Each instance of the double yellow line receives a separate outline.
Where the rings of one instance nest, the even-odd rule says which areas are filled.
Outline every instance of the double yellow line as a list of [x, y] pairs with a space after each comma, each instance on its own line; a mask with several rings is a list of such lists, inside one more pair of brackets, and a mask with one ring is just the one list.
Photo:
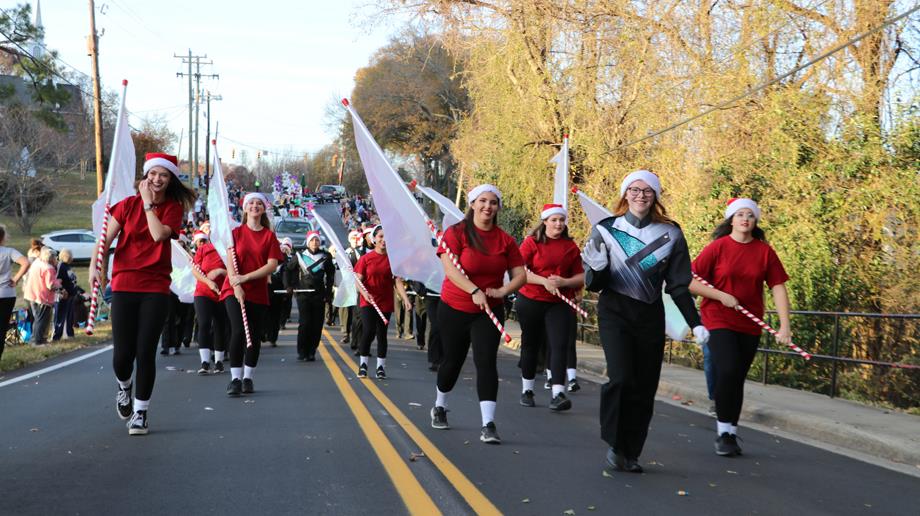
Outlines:
[[[324, 345], [320, 345], [319, 351], [336, 384], [405, 504], [411, 514], [441, 514], [439, 509], [400, 456], [362, 402]], [[409, 419], [373, 382], [361, 382], [455, 489], [476, 514], [502, 514], [482, 493]], [[331, 335], [324, 329], [323, 334], [330, 348], [336, 352], [347, 367], [358, 368], [353, 359], [335, 343]]]

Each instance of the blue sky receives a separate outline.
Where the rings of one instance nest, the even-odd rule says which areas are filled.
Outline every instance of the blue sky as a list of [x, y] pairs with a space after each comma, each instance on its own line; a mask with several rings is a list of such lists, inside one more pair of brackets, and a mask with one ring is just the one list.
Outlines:
[[[372, 53], [403, 27], [397, 19], [375, 20], [376, 9], [365, 0], [265, 0], [259, 1], [163, 0], [155, 2], [135, 0], [96, 0], [96, 26], [104, 33], [100, 40], [100, 68], [103, 87], [119, 91], [122, 78], [129, 79], [127, 106], [133, 114], [132, 125], [139, 124], [139, 117], [163, 114], [176, 134], [185, 131], [180, 157], [187, 157], [188, 119], [188, 78], [176, 78], [176, 72], [189, 70], [173, 54], [206, 54], [215, 65], [202, 68], [202, 73], [219, 73], [220, 80], [202, 80], [202, 88], [224, 97], [221, 102], [212, 102], [212, 119], [220, 123], [220, 135], [219, 148], [222, 158], [229, 160], [231, 150], [249, 147], [250, 157], [256, 148], [295, 155], [315, 151], [334, 138], [324, 123], [329, 101], [351, 93], [355, 71], [368, 63]], [[92, 68], [85, 46], [90, 24], [87, 0], [41, 0], [46, 47], [58, 50], [63, 61], [88, 75]], [[203, 160], [205, 125], [202, 107], [200, 154]], [[25, 1], [0, 0], [5, 9]]]

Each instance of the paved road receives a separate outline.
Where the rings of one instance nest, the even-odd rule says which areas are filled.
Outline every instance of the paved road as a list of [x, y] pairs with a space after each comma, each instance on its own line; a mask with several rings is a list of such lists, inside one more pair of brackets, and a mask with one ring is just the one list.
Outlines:
[[132, 438], [115, 414], [110, 351], [32, 379], [0, 387], [0, 514], [303, 514], [428, 513], [461, 514], [494, 510], [510, 514], [622, 514], [917, 514], [920, 480], [757, 431], [743, 431], [745, 456], [728, 459], [714, 456], [711, 418], [659, 401], [643, 460], [645, 475], [601, 476], [604, 446], [598, 437], [598, 386], [589, 382], [573, 397], [574, 410], [558, 415], [547, 410], [548, 391], [539, 390], [536, 409], [518, 406], [519, 374], [512, 356], [499, 357], [501, 378], [497, 422], [504, 444], [490, 447], [477, 441], [480, 423], [471, 359], [450, 399], [450, 431], [430, 429], [428, 412], [434, 397], [434, 373], [427, 371], [425, 357], [411, 342], [392, 339], [387, 381], [356, 380], [354, 357], [335, 341], [337, 332], [328, 332], [316, 363], [294, 361], [294, 330], [285, 330], [277, 348], [264, 348], [252, 396], [230, 399], [224, 393], [229, 375], [198, 377], [196, 349], [177, 357], [158, 357], [158, 377], [150, 412], [151, 434]]

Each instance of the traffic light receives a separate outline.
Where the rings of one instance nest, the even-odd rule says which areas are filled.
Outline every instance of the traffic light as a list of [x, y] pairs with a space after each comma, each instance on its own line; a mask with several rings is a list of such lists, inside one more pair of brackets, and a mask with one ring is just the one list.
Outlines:
[[257, 152], [257, 160], [261, 159], [261, 157], [262, 151], [260, 150], [258, 151]]
[[233, 147], [231, 153], [231, 158], [234, 159], [235, 159], [235, 154], [236, 150], [235, 147]]

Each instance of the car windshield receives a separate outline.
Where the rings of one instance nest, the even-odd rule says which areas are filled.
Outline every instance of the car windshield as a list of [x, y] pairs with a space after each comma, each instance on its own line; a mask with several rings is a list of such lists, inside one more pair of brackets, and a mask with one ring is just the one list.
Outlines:
[[278, 224], [277, 231], [279, 233], [303, 233], [313, 229], [311, 224], [307, 221], [300, 221], [286, 220]]
[[320, 186], [320, 191], [324, 193], [335, 193], [336, 189], [332, 186]]

